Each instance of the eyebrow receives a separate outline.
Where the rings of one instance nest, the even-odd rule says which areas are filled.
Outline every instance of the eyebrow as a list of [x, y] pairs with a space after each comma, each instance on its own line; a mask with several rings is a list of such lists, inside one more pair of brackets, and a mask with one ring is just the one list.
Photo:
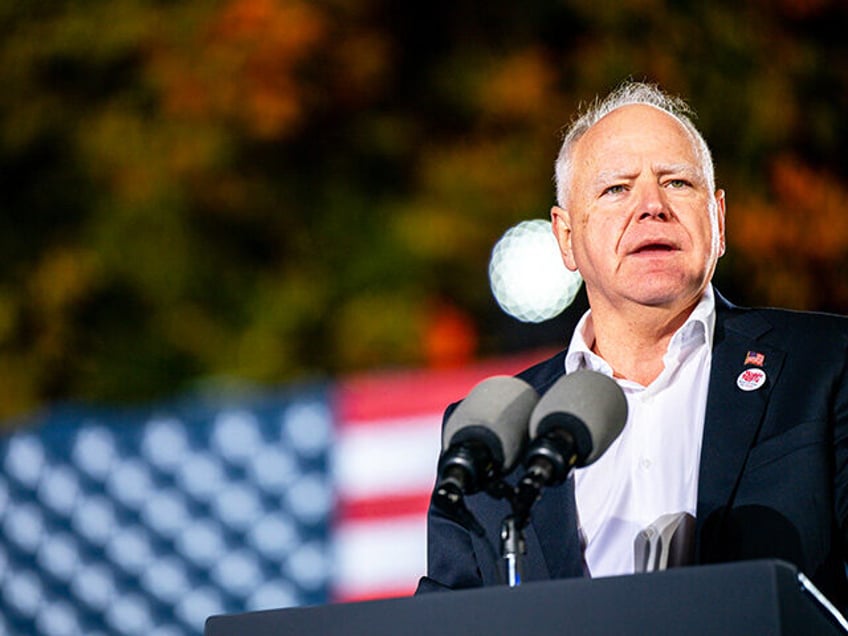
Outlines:
[[603, 170], [600, 172], [592, 179], [591, 183], [593, 187], [598, 187], [603, 186], [615, 181], [631, 179], [638, 175], [638, 170], [617, 170]]
[[[665, 176], [671, 174], [679, 174], [684, 175], [691, 179], [698, 179], [703, 180], [702, 172], [695, 166], [689, 163], [674, 163], [672, 164], [654, 164], [651, 168], [653, 173], [661, 176]], [[627, 180], [638, 176], [640, 169], [609, 169], [611, 170], [601, 170], [591, 182], [591, 185], [596, 188], [621, 180]]]
[[652, 170], [657, 174], [662, 175], [666, 175], [676, 173], [697, 176], [701, 174], [701, 171], [695, 166], [689, 163], [676, 163], [674, 164], [657, 164], [652, 166]]

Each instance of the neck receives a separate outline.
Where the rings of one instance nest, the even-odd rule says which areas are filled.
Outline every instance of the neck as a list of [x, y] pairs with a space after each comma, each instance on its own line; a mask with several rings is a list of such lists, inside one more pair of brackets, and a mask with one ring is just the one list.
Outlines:
[[630, 311], [606, 311], [602, 304], [598, 307], [592, 306], [594, 341], [591, 345], [592, 350], [611, 366], [616, 377], [631, 380], [646, 387], [657, 378], [664, 368], [663, 359], [672, 336], [685, 323], [700, 299], [696, 299], [693, 303], [674, 311], [662, 308], [640, 306]]

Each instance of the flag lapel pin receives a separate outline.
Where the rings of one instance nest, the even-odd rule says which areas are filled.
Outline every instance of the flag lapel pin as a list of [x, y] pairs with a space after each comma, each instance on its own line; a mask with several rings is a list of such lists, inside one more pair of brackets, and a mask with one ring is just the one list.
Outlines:
[[761, 367], [764, 365], [765, 355], [762, 353], [754, 351], [748, 351], [745, 358], [744, 362], [744, 366], [754, 366]]

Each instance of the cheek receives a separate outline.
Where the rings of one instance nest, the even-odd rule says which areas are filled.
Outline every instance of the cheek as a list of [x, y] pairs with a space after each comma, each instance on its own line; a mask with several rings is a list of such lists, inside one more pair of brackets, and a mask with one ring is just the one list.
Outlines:
[[715, 219], [710, 218], [704, 221], [700, 228], [700, 233], [699, 240], [706, 250], [712, 251], [719, 242], [720, 240], [720, 234], [719, 227]]
[[599, 215], [590, 222], [585, 222], [581, 229], [583, 234], [586, 238], [586, 243], [591, 247], [600, 247], [604, 246], [611, 249], [618, 243], [622, 234], [626, 231], [627, 223], [618, 216], [608, 215]]
[[614, 256], [618, 237], [621, 229], [613, 224], [589, 223], [579, 228], [579, 240], [572, 241], [576, 258], [585, 264], [592, 263], [597, 266], [604, 262], [608, 261]]
[[598, 206], [586, 206], [584, 213], [574, 220], [572, 239], [572, 247], [576, 257], [585, 264], [592, 262], [598, 265], [602, 262], [609, 261], [615, 257], [617, 247], [628, 224], [628, 215], [621, 210], [614, 208], [605, 208]]

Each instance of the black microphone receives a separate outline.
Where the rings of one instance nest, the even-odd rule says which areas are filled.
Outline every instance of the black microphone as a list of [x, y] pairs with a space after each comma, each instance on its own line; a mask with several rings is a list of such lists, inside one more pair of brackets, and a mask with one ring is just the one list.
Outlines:
[[587, 370], [580, 370], [559, 379], [541, 398], [530, 416], [529, 431], [531, 440], [523, 463], [528, 468], [517, 489], [517, 515], [523, 524], [529, 519], [529, 509], [538, 498], [543, 487], [558, 485], [565, 481], [573, 468], [589, 465], [602, 455], [622, 431], [627, 418], [627, 403], [623, 392], [614, 380], [603, 374]]
[[531, 412], [539, 399], [535, 390], [523, 380], [509, 376], [493, 376], [477, 384], [449, 416], [443, 431], [443, 451], [439, 461], [438, 478], [433, 502], [448, 513], [463, 514], [462, 499], [464, 495], [478, 492], [490, 486], [511, 470], [524, 447], [527, 437], [527, 425]]

